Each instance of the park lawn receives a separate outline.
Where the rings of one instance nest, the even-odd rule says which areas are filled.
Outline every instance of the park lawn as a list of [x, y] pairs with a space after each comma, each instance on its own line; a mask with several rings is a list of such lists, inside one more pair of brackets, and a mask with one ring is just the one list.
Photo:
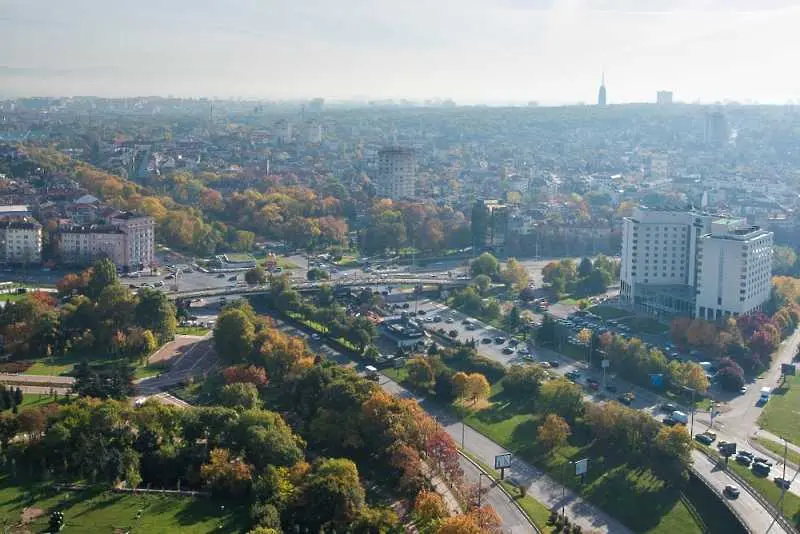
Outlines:
[[134, 369], [134, 380], [140, 379], [147, 378], [158, 375], [166, 370], [166, 367], [157, 365], [137, 365]]
[[[756, 437], [757, 442], [764, 447], [782, 458], [784, 454], [784, 445], [767, 438], [761, 437]], [[786, 450], [786, 454], [788, 462], [800, 466], [800, 454], [789, 448]]]
[[[510, 403], [496, 400], [487, 410], [470, 413], [465, 420], [471, 426], [529, 462], [545, 470], [555, 480], [563, 482], [635, 531], [656, 534], [689, 533], [702, 533], [702, 528], [695, 520], [689, 508], [682, 499], [679, 491], [669, 487], [647, 470], [632, 467], [598, 455], [584, 437], [576, 436], [572, 443], [559, 448], [551, 454], [543, 455], [536, 449], [537, 429], [541, 416], [523, 412]], [[568, 476], [564, 480], [565, 464], [568, 460], [574, 461], [586, 457], [592, 458], [589, 475], [585, 485], [581, 486], [577, 478]]]
[[577, 304], [580, 299], [571, 297], [567, 297], [558, 301], [558, 304], [566, 305], [570, 305], [572, 306], [577, 305]]
[[182, 335], [205, 336], [211, 330], [208, 328], [197, 326], [179, 326], [176, 330], [176, 334]]
[[[24, 507], [37, 508], [45, 512], [27, 526], [33, 532], [45, 532], [50, 512], [58, 510], [64, 513], [66, 532], [116, 532], [129, 531], [168, 534], [174, 533], [201, 534], [216, 532], [243, 532], [247, 526], [247, 506], [226, 502], [223, 509], [219, 502], [206, 498], [198, 498], [140, 494], [136, 495], [115, 493], [102, 489], [92, 489], [81, 491], [56, 493], [43, 484], [18, 486], [12, 485], [5, 476], [0, 483], [0, 517], [17, 524]], [[136, 518], [141, 510], [141, 517]]]
[[800, 409], [800, 376], [789, 376], [786, 381], [786, 385], [774, 390], [761, 415], [758, 422], [761, 427], [776, 435], [781, 436], [796, 445], [800, 445], [800, 418], [797, 413]]
[[623, 310], [612, 306], [604, 305], [596, 305], [589, 308], [588, 307], [588, 311], [594, 314], [599, 316], [604, 319], [616, 319], [622, 317], [626, 317], [633, 314], [629, 311]]
[[74, 362], [66, 362], [58, 363], [54, 360], [48, 361], [35, 361], [25, 372], [25, 374], [54, 376], [70, 374], [74, 366]]
[[22, 402], [18, 409], [23, 410], [28, 408], [32, 408], [44, 406], [58, 401], [48, 394], [24, 393]]

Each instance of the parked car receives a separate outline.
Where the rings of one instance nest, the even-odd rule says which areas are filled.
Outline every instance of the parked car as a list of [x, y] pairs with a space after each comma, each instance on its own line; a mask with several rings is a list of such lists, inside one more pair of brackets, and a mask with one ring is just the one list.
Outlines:
[[565, 374], [565, 377], [571, 380], [575, 381], [580, 377], [580, 373], [577, 371], [573, 370]]
[[724, 495], [732, 499], [734, 499], [738, 497], [740, 493], [739, 487], [730, 484], [725, 486], [723, 491]]
[[509, 355], [514, 353], [514, 349], [510, 347], [504, 347], [502, 351], [503, 353], [504, 354]]
[[673, 426], [677, 424], [677, 421], [676, 421], [670, 417], [672, 416], [666, 416], [662, 421], [663, 424], [667, 426]]
[[588, 386], [591, 390], [595, 391], [599, 390], [600, 385], [598, 381], [590, 378], [586, 380], [586, 382]]
[[768, 476], [770, 472], [771, 467], [767, 464], [761, 462], [755, 461], [752, 465], [752, 472], [757, 475], [762, 476]]
[[670, 403], [666, 403], [661, 406], [661, 410], [667, 412], [671, 413], [677, 410], [677, 408], [674, 404]]
[[711, 437], [704, 433], [700, 433], [695, 435], [695, 440], [705, 445], [711, 445], [714, 441]]
[[481, 343], [485, 344], [489, 344], [493, 342], [492, 341], [491, 338], [485, 337], [483, 339], [482, 337]]
[[748, 456], [745, 455], [740, 452], [736, 455], [735, 460], [739, 463], [743, 465], [748, 466], [752, 463], [752, 459]]
[[312, 341], [319, 341], [321, 338], [319, 334], [315, 333], [310, 336]]
[[631, 392], [627, 392], [622, 395], [618, 397], [618, 400], [624, 404], [630, 406], [635, 399], [635, 394]]
[[448, 317], [445, 322], [448, 324], [452, 324], [454, 323], [454, 319], [452, 317]]
[[548, 362], [552, 367], [557, 368], [560, 366], [560, 362], [556, 360], [551, 360]]
[[504, 344], [506, 341], [505, 337], [499, 336], [495, 338], [494, 341], [497, 344]]

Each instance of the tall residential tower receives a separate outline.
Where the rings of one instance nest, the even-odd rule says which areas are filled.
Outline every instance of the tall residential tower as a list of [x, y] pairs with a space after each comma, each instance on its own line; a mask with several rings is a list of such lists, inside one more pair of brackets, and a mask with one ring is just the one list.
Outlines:
[[395, 200], [415, 197], [417, 163], [415, 149], [394, 146], [381, 149], [378, 154], [378, 173], [376, 184], [378, 196]]

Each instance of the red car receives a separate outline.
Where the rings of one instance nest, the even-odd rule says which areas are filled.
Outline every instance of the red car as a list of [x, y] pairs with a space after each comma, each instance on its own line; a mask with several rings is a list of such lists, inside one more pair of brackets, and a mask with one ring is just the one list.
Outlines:
[[589, 388], [594, 391], [599, 390], [600, 385], [598, 381], [593, 379], [587, 379], [586, 382]]

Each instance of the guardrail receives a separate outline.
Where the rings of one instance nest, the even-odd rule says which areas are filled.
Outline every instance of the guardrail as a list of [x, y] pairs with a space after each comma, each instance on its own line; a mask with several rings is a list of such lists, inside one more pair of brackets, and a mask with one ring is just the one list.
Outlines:
[[[775, 521], [783, 528], [786, 533], [793, 533], [797, 534], [798, 530], [768, 501], [763, 496], [753, 489], [745, 479], [732, 470], [725, 469], [725, 472], [756, 500], [764, 509], [768, 511]], [[719, 459], [702, 448], [698, 447], [697, 450], [716, 463], [718, 463]]]
[[693, 475], [715, 494], [720, 498], [720, 499], [728, 508], [732, 512], [739, 522], [748, 533], [755, 534], [755, 531], [751, 528], [742, 515], [725, 497], [722, 492], [711, 484], [692, 467], [689, 469], [691, 469]]

